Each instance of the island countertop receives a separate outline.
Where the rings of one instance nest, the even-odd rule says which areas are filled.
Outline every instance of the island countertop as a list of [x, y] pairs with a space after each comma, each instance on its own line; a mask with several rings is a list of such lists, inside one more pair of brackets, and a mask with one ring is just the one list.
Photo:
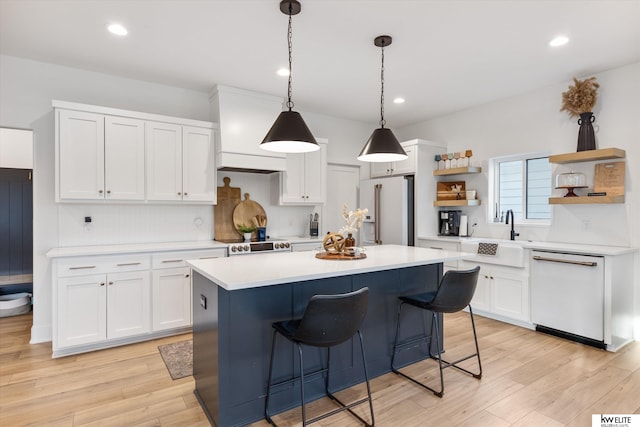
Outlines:
[[471, 258], [474, 254], [459, 252], [453, 252], [434, 249], [394, 245], [366, 246], [366, 258], [357, 260], [324, 260], [315, 258], [315, 251], [277, 253], [236, 256], [226, 258], [191, 260], [187, 262], [194, 270], [224, 289], [229, 291], [261, 287], [310, 280], [365, 273], [431, 264], [442, 263], [449, 260], [457, 260]]

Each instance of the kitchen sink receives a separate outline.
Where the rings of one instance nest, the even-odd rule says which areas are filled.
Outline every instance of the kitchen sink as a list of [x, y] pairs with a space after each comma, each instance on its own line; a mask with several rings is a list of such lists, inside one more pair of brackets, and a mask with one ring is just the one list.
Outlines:
[[[467, 261], [478, 263], [490, 264], [521, 268], [525, 268], [525, 261], [524, 250], [521, 242], [508, 240], [490, 239], [475, 238], [461, 242], [461, 251], [476, 254], [473, 258], [467, 259]], [[497, 244], [495, 255], [478, 254], [478, 248], [481, 243]]]

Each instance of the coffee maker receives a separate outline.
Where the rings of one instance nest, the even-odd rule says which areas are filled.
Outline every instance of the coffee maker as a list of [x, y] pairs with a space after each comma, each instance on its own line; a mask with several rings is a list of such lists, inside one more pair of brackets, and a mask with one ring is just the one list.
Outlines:
[[461, 210], [445, 210], [443, 211], [439, 211], [438, 216], [439, 217], [438, 224], [438, 236], [458, 236], [460, 227]]

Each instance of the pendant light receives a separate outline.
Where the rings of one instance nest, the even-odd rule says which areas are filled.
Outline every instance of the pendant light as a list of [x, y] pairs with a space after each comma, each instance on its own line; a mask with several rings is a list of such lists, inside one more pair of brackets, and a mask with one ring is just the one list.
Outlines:
[[390, 45], [392, 41], [392, 37], [387, 35], [382, 35], [374, 38], [374, 45], [381, 48], [381, 86], [380, 109], [380, 128], [374, 130], [357, 159], [361, 161], [370, 162], [384, 162], [404, 160], [408, 157], [406, 153], [391, 130], [384, 127], [386, 123], [384, 119], [384, 47]]
[[287, 111], [281, 112], [262, 142], [260, 147], [268, 151], [287, 153], [301, 153], [319, 150], [319, 146], [300, 114], [292, 110], [294, 105], [292, 99], [292, 16], [300, 13], [301, 9], [300, 1], [295, 0], [282, 0], [280, 3], [280, 11], [289, 16], [288, 31], [288, 52], [289, 66]]

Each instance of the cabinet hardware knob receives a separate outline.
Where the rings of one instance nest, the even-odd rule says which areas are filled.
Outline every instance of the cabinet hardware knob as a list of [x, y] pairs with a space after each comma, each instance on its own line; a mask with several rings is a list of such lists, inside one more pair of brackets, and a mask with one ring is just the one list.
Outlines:
[[109, 285], [113, 285], [114, 282], [113, 281], [109, 281]]
[[110, 194], [112, 192], [109, 190], [107, 190], [107, 194]]
[[189, 194], [186, 192], [185, 191], [184, 196], [187, 196]]
[[103, 193], [103, 190], [100, 190], [98, 191], [100, 195], [101, 194]]
[[189, 274], [185, 274], [185, 277], [188, 278], [191, 276]]
[[102, 282], [101, 281], [100, 286], [104, 286], [105, 284], [106, 283]]
[[491, 277], [489, 278], [493, 280], [494, 279], [492, 275]]

